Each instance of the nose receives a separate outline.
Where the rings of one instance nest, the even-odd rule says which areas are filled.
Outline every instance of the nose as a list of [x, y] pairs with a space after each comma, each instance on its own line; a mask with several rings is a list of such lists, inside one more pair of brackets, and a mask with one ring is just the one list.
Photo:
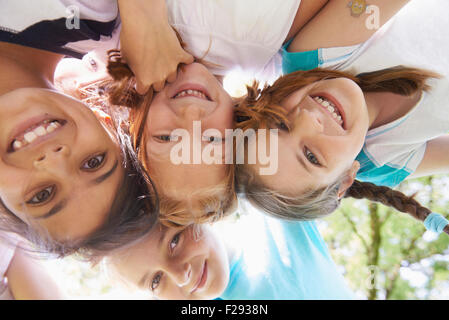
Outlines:
[[313, 134], [322, 133], [324, 128], [323, 123], [318, 113], [304, 109], [301, 109], [299, 113], [295, 120], [295, 126], [294, 131], [300, 131], [309, 134]]
[[33, 162], [34, 167], [39, 170], [53, 171], [62, 169], [66, 169], [68, 164], [67, 160], [70, 156], [70, 148], [66, 145], [53, 145], [44, 150]]
[[180, 287], [183, 287], [189, 283], [191, 279], [192, 274], [191, 270], [192, 272], [191, 264], [187, 262], [183, 263], [175, 263], [171, 266], [170, 266], [168, 271], [171, 275], [176, 284]]

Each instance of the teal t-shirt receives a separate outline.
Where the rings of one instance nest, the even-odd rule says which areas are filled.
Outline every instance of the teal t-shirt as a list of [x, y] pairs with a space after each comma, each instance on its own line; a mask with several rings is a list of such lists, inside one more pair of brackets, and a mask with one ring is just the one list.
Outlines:
[[296, 222], [284, 221], [259, 214], [251, 216], [250, 229], [234, 230], [233, 234], [234, 240], [238, 242], [241, 249], [230, 263], [230, 280], [225, 292], [221, 295], [220, 299], [237, 299], [272, 300], [276, 299], [289, 300], [321, 300], [354, 299], [355, 295], [347, 285], [344, 278], [333, 261], [326, 245], [317, 228], [315, 222]]

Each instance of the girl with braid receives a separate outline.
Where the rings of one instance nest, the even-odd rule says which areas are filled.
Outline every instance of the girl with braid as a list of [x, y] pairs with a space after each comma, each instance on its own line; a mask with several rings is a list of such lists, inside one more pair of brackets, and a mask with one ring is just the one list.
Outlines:
[[[241, 128], [249, 127], [280, 126], [279, 137], [279, 171], [273, 176], [258, 176], [252, 166], [237, 166], [236, 170], [240, 188], [257, 206], [280, 217], [294, 219], [309, 219], [330, 213], [337, 208], [342, 197], [365, 198], [392, 206], [421, 220], [426, 220], [426, 226], [441, 232], [447, 222], [419, 205], [415, 200], [383, 186], [394, 187], [407, 178], [448, 172], [448, 108], [444, 103], [448, 91], [449, 61], [444, 45], [424, 46], [420, 44], [441, 44], [448, 22], [440, 13], [449, 10], [449, 3], [437, 0], [432, 0], [431, 6], [415, 1], [410, 3], [388, 24], [383, 27], [360, 48], [350, 55], [318, 64], [327, 69], [304, 72], [293, 72], [309, 68], [299, 58], [311, 53], [300, 51], [304, 49], [293, 44], [283, 48], [283, 71], [289, 73], [261, 93], [252, 87], [238, 110]], [[421, 17], [433, 17], [424, 26], [415, 24]], [[398, 65], [416, 66], [421, 69], [403, 68]], [[441, 11], [431, 10], [438, 5]], [[348, 72], [330, 71], [331, 68]]]
[[[284, 219], [299, 220], [309, 220], [327, 215], [335, 210], [343, 197], [366, 198], [395, 208], [425, 222], [426, 227], [434, 231], [449, 233], [448, 221], [440, 215], [431, 212], [412, 198], [387, 187], [355, 180], [356, 176], [365, 179], [395, 185], [410, 175], [417, 176], [444, 172], [448, 169], [447, 152], [449, 141], [446, 134], [449, 130], [449, 108], [442, 104], [449, 89], [449, 82], [434, 72], [400, 66], [354, 76], [350, 73], [320, 69], [308, 71], [298, 71], [281, 77], [271, 86], [258, 90], [256, 85], [248, 89], [248, 95], [240, 103], [236, 111], [238, 122], [237, 127], [244, 129], [278, 128], [278, 171], [272, 175], [260, 175], [258, 170], [263, 167], [260, 163], [236, 165], [237, 188], [254, 204], [270, 214]], [[251, 150], [256, 145], [273, 141], [259, 137], [247, 140], [244, 146], [244, 150]]]

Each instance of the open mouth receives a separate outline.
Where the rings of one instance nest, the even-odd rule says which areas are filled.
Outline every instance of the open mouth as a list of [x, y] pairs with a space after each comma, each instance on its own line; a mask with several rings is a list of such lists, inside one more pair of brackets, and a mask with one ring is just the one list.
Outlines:
[[328, 96], [324, 96], [323, 94], [321, 94], [317, 95], [311, 96], [313, 100], [314, 100], [327, 111], [337, 124], [338, 124], [344, 129], [345, 129], [345, 125], [344, 118], [341, 108], [336, 101], [332, 98]]
[[207, 261], [205, 261], [202, 268], [200, 275], [197, 282], [191, 291], [191, 293], [192, 293], [203, 287], [204, 287], [205, 284], [207, 279], [208, 270], [207, 265]]
[[56, 131], [65, 125], [67, 121], [63, 120], [55, 119], [47, 119], [35, 124], [34, 124], [14, 137], [10, 143], [7, 152], [14, 152], [19, 150], [33, 143], [41, 140], [50, 134]]
[[213, 101], [212, 100], [208, 94], [207, 91], [201, 88], [183, 88], [175, 94], [172, 98], [175, 99], [189, 97], [193, 97], [209, 101]]

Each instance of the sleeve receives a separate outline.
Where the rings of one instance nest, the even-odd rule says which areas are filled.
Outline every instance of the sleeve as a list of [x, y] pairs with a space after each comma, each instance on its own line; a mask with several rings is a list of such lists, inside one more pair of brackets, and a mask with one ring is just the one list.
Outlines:
[[414, 172], [423, 158], [427, 144], [422, 144], [420, 147], [412, 151], [407, 155], [405, 157], [399, 158], [384, 164], [378, 164], [372, 155], [364, 147], [355, 160], [359, 161], [361, 167], [357, 175], [357, 179], [364, 182], [369, 182], [378, 185], [388, 186], [392, 188], [398, 185]]
[[351, 46], [328, 48], [322, 48], [315, 50], [303, 52], [287, 52], [288, 48], [291, 42], [291, 40], [283, 46], [281, 50], [282, 54], [282, 70], [284, 74], [286, 74], [301, 70], [304, 71], [316, 68], [322, 68], [337, 69], [346, 62], [358, 51], [362, 44]]

